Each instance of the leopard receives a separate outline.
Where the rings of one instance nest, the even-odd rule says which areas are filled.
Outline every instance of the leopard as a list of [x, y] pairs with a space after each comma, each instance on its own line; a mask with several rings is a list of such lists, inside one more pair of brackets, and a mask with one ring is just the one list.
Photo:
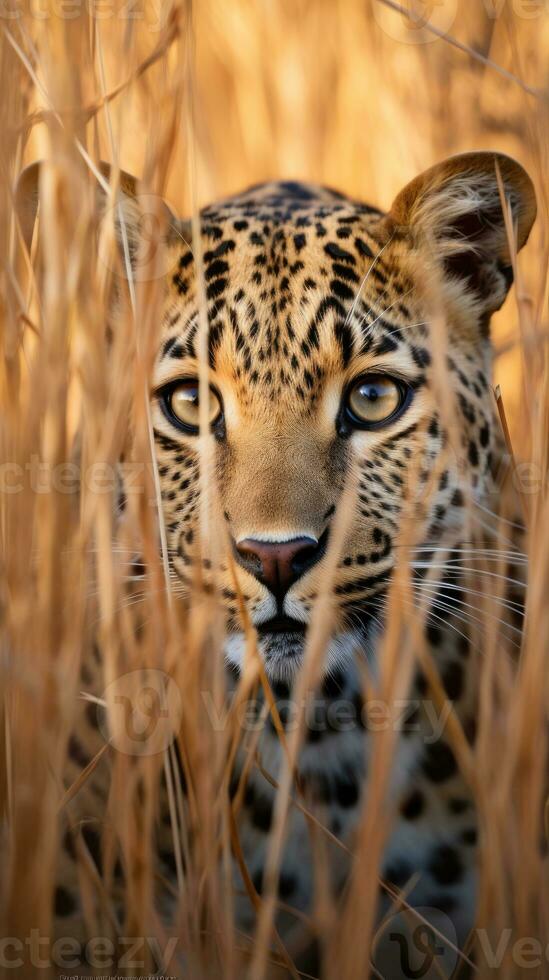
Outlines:
[[[334, 893], [345, 896], [352, 873], [352, 849], [360, 836], [368, 774], [374, 765], [379, 723], [371, 693], [379, 679], [392, 619], [402, 614], [390, 597], [402, 565], [410, 570], [410, 605], [419, 616], [420, 634], [397, 641], [410, 676], [400, 707], [387, 791], [391, 814], [380, 866], [379, 922], [402, 894], [408, 909], [419, 909], [454, 948], [464, 948], [474, 923], [478, 888], [478, 825], [472, 789], [459, 764], [447, 717], [457, 719], [470, 742], [474, 737], [480, 651], [466, 614], [472, 600], [462, 571], [471, 553], [471, 514], [496, 509], [492, 476], [502, 437], [493, 402], [490, 321], [513, 285], [512, 224], [517, 252], [526, 244], [537, 212], [534, 185], [521, 165], [502, 153], [473, 151], [449, 158], [412, 179], [386, 212], [331, 188], [293, 180], [265, 182], [203, 208], [195, 225], [168, 212], [162, 240], [167, 256], [150, 389], [150, 408], [169, 572], [181, 603], [190, 602], [198, 569], [201, 587], [215, 593], [226, 623], [223, 653], [228, 691], [236, 691], [247, 663], [250, 629], [273, 697], [256, 742], [262, 768], [250, 767], [237, 755], [228, 791], [239, 803], [235, 818], [248, 881], [234, 860], [235, 919], [242, 934], [252, 934], [257, 922], [257, 903], [265, 885], [278, 782], [284, 766], [283, 736], [295, 716], [294, 698], [320, 602], [330, 594], [331, 623], [319, 666], [315, 713], [307, 712], [296, 767], [303, 806], [291, 806], [275, 889], [282, 908], [274, 916], [279, 935], [290, 949], [315, 901], [315, 857], [307, 808], [321, 817], [335, 845], [329, 863]], [[56, 928], [63, 936], [83, 931], [74, 837], [68, 832], [62, 842], [55, 900]], [[91, 859], [100, 867], [100, 828], [110, 772], [103, 762], [77, 793], [83, 840]], [[67, 753], [67, 785], [73, 785], [104, 744], [93, 703], [79, 708]], [[206, 451], [211, 459], [223, 525], [223, 547], [209, 558], [201, 529], [200, 454]], [[139, 182], [123, 173], [118, 187], [131, 255], [139, 234]], [[99, 643], [83, 665], [86, 690], [99, 692], [105, 684]], [[176, 882], [173, 840], [168, 832], [157, 853], [163, 875]], [[22, 182], [27, 219], [39, 192], [36, 166]], [[386, 948], [376, 976], [403, 977]], [[313, 936], [303, 961], [311, 971], [323, 969]], [[449, 713], [437, 713], [432, 693], [438, 682]], [[456, 960], [447, 975], [466, 976], [463, 962]], [[406, 642], [424, 653], [407, 660]]]

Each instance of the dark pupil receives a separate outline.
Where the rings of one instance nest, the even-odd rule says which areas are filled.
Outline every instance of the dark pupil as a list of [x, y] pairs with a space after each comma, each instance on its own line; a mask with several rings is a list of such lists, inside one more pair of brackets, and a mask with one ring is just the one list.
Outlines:
[[371, 402], [375, 402], [378, 398], [380, 394], [378, 387], [372, 384], [363, 386], [362, 391], [362, 395]]

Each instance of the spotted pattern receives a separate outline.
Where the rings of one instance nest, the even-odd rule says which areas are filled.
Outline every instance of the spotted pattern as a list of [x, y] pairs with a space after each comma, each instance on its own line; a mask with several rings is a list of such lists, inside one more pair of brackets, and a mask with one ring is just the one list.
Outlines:
[[[299, 806], [291, 806], [286, 846], [278, 883], [278, 928], [291, 938], [297, 924], [290, 907], [310, 913], [314, 888], [314, 865], [307, 808], [331, 831], [326, 851], [334, 895], [345, 886], [350, 847], [359, 824], [364, 784], [380, 727], [396, 724], [397, 746], [388, 788], [394, 814], [381, 867], [380, 913], [403, 888], [411, 905], [434, 908], [450, 917], [462, 943], [474, 916], [477, 832], [473, 805], [426, 675], [418, 668], [403, 706], [387, 720], [375, 694], [391, 581], [398, 566], [411, 566], [414, 600], [425, 616], [423, 642], [454, 710], [474, 739], [475, 674], [467, 611], [471, 598], [465, 573], [469, 503], [483, 500], [499, 447], [490, 394], [491, 353], [486, 323], [511, 283], [507, 265], [497, 255], [474, 259], [485, 272], [473, 279], [467, 259], [436, 261], [414, 224], [422, 187], [400, 197], [389, 215], [330, 190], [292, 182], [259, 186], [206, 209], [201, 214], [201, 243], [207, 334], [202, 336], [196, 257], [178, 227], [166, 242], [171, 258], [152, 389], [152, 415], [174, 592], [183, 604], [204, 590], [219, 597], [226, 621], [226, 657], [230, 690], [237, 685], [244, 654], [239, 592], [254, 626], [282, 725], [289, 731], [295, 712], [292, 690], [326, 565], [337, 508], [352, 474], [356, 474], [356, 493], [333, 584], [333, 635], [327, 646], [323, 676], [308, 709], [296, 781]], [[280, 772], [282, 751], [274, 722], [268, 715], [257, 746], [263, 769], [247, 771], [242, 754], [237, 755], [229, 796], [238, 803], [238, 833], [254, 890], [261, 896], [274, 803], [273, 784]], [[306, 535], [318, 544], [314, 560], [283, 595], [275, 595], [240, 557], [238, 546], [243, 539], [282, 542]], [[355, 380], [374, 371], [398, 378], [409, 392], [406, 407], [390, 424], [372, 430], [356, 428], [345, 409], [345, 393]], [[224, 410], [209, 432], [196, 436], [177, 427], [166, 410], [165, 390], [179, 379], [197, 379], [202, 348], [206, 351], [210, 382]], [[226, 546], [210, 554], [200, 532], [200, 450], [207, 443], [213, 462]], [[101, 743], [95, 713], [89, 708], [68, 747], [71, 776], [88, 763]], [[437, 336], [425, 280], [436, 266], [448, 330], [447, 348]], [[236, 913], [239, 929], [253, 931], [256, 915], [235, 863]], [[75, 875], [66, 869], [55, 896], [56, 914], [63, 922], [78, 915], [77, 900], [67, 883]], [[169, 814], [161, 814], [159, 856], [164, 876], [176, 880]], [[100, 868], [100, 846], [92, 823], [76, 834]], [[97, 814], [92, 788], [106, 783], [105, 765], [90, 781], [84, 803]], [[443, 190], [452, 183], [453, 165], [429, 184]], [[74, 863], [75, 833], [67, 835], [63, 860]], [[414, 525], [413, 548], [401, 538], [408, 518]], [[277, 616], [295, 624], [281, 631], [268, 628]], [[90, 656], [84, 669], [95, 677], [101, 666]]]

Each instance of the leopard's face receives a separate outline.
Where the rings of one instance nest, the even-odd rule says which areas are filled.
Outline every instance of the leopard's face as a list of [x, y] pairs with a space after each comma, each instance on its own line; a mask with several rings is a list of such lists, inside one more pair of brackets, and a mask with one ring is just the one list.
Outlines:
[[[509, 283], [506, 268], [474, 257], [478, 288], [463, 257], [443, 266], [443, 313], [448, 329], [448, 349], [437, 356], [432, 302], [425, 281], [437, 258], [393, 218], [319, 188], [282, 184], [262, 187], [202, 212], [202, 242], [207, 312], [208, 399], [199, 406], [200, 318], [196, 268], [190, 248], [177, 245], [176, 270], [168, 281], [161, 341], [153, 382], [153, 417], [172, 575], [179, 594], [186, 597], [196, 588], [212, 588], [225, 609], [228, 661], [241, 665], [245, 648], [238, 594], [242, 595], [270, 675], [288, 677], [302, 659], [306, 632], [327, 568], [334, 523], [346, 486], [351, 500], [333, 583], [333, 634], [325, 664], [327, 671], [360, 653], [371, 653], [384, 621], [384, 599], [397, 562], [411, 558], [409, 547], [454, 546], [464, 539], [464, 499], [482, 494], [494, 439], [490, 388], [490, 348], [485, 324], [490, 311], [501, 302]], [[223, 523], [222, 547], [211, 548], [202, 532], [200, 456], [215, 470], [215, 509]], [[458, 438], [448, 439], [447, 422], [456, 405]], [[443, 356], [452, 392], [436, 383]], [[403, 541], [403, 525], [414, 532]]]

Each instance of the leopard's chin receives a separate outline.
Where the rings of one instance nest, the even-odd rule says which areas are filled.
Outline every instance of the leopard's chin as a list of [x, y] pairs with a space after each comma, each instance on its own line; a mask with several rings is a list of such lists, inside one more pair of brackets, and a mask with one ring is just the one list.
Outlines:
[[306, 630], [289, 630], [288, 631], [268, 632], [259, 633], [259, 648], [263, 658], [267, 674], [272, 679], [290, 680], [295, 674], [303, 663], [306, 639]]
[[[304, 662], [306, 643], [306, 629], [296, 629], [258, 630], [258, 645], [269, 680], [291, 682]], [[328, 643], [324, 654], [322, 675], [329, 674], [336, 670], [345, 672], [346, 669], [352, 670], [357, 658], [370, 657], [371, 646], [364, 634], [352, 631], [335, 634]], [[233, 668], [242, 669], [245, 657], [245, 637], [241, 631], [228, 636], [225, 643], [225, 654], [228, 664]]]
[[[279, 627], [270, 629], [258, 629], [258, 647], [267, 675], [271, 681], [280, 680], [291, 681], [303, 663], [306, 641], [306, 627], [304, 623], [302, 628], [284, 629]], [[225, 642], [225, 657], [229, 666], [233, 668], [242, 669], [245, 658], [245, 634], [239, 631], [228, 635]]]

